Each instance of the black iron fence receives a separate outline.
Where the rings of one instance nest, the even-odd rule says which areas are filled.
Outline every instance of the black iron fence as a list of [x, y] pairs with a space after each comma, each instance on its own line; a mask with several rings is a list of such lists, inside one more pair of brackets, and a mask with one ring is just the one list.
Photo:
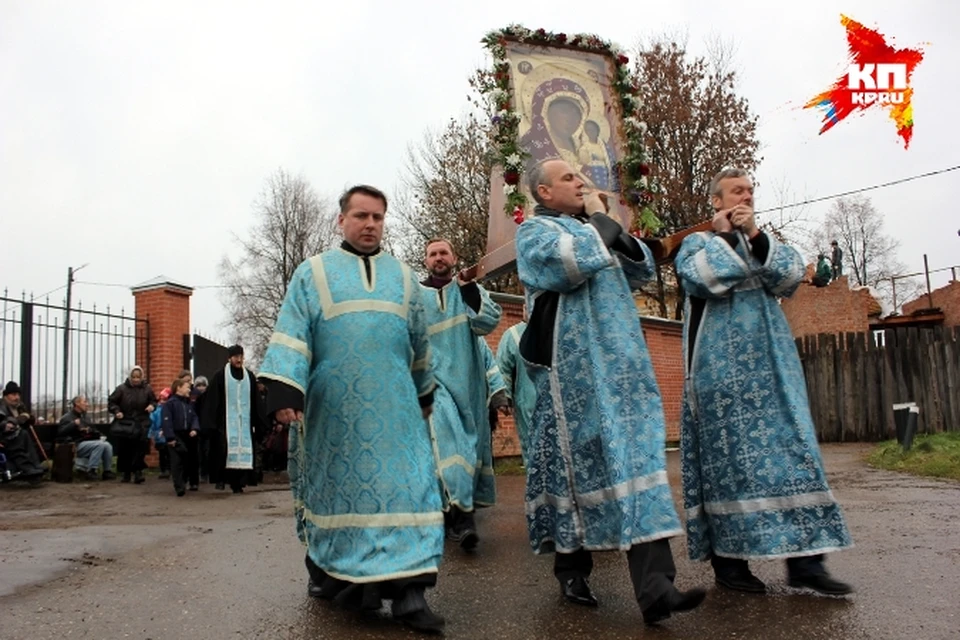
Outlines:
[[106, 399], [116, 386], [125, 380], [131, 368], [138, 364], [148, 371], [149, 362], [137, 360], [146, 358], [149, 351], [149, 324], [146, 320], [111, 312], [110, 306], [86, 308], [79, 302], [75, 308], [51, 304], [48, 298], [41, 302], [24, 296], [19, 300], [8, 297], [6, 289], [0, 300], [0, 381], [17, 381], [21, 389], [21, 398], [36, 417], [55, 421], [68, 409], [69, 399], [78, 394], [86, 395], [90, 403], [91, 418], [95, 421], [106, 419]]

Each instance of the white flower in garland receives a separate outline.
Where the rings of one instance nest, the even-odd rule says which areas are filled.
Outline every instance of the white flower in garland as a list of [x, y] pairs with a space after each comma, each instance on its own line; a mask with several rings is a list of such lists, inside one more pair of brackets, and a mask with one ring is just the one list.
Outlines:
[[516, 190], [516, 187], [513, 185], [505, 184], [503, 190], [505, 196], [509, 196], [513, 194]]
[[520, 165], [522, 160], [518, 154], [515, 153], [505, 158], [507, 164], [512, 167], [516, 167]]
[[637, 129], [641, 129], [641, 128], [644, 123], [636, 117], [632, 116], [631, 117], [625, 118], [624, 122], [630, 127]]

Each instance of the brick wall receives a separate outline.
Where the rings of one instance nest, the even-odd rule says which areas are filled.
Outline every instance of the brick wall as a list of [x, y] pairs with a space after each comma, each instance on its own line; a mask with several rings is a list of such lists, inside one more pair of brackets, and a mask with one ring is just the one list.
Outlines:
[[[191, 288], [169, 282], [162, 282], [133, 288], [136, 318], [149, 320], [149, 353], [145, 352], [144, 346], [138, 342], [137, 363], [144, 367], [147, 379], [157, 394], [171, 383], [184, 367], [183, 338], [190, 330], [190, 304]], [[157, 467], [157, 454], [152, 449], [146, 460], [149, 467]]]
[[867, 289], [850, 290], [847, 276], [842, 276], [825, 287], [819, 288], [810, 284], [802, 283], [792, 297], [782, 301], [782, 307], [795, 337], [824, 333], [859, 332], [868, 332], [870, 322], [878, 317], [880, 310], [879, 305]]
[[[523, 321], [523, 297], [510, 295], [492, 294], [495, 300], [501, 307], [503, 311], [501, 320], [496, 329], [485, 337], [490, 348], [496, 354], [497, 348], [504, 333], [510, 328]], [[521, 456], [521, 450], [513, 418], [500, 415], [498, 428], [493, 435], [493, 449], [495, 457]]]
[[652, 317], [641, 317], [641, 322], [663, 403], [666, 425], [666, 440], [670, 442], [678, 442], [680, 438], [680, 418], [684, 378], [682, 344], [682, 322]]
[[[960, 326], [960, 281], [954, 280], [945, 286], [931, 291], [933, 307], [941, 309], [944, 314], [944, 326]], [[930, 306], [928, 296], [924, 294], [916, 299], [903, 305], [902, 310], [903, 315], [911, 315], [915, 312], [926, 309]]]
[[[680, 413], [683, 387], [682, 322], [643, 316], [641, 322], [663, 403], [666, 422], [666, 440], [672, 442], [679, 441]], [[500, 323], [494, 331], [486, 337], [489, 346], [495, 353], [503, 334], [512, 326], [522, 321], [522, 297], [493, 294], [494, 298], [503, 309], [503, 315]], [[520, 447], [512, 417], [501, 416], [499, 426], [493, 437], [494, 457], [520, 456]]]

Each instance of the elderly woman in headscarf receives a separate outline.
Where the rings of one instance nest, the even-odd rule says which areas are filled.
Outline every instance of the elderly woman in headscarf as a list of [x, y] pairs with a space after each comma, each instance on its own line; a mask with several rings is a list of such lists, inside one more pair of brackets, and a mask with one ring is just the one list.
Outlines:
[[142, 367], [136, 365], [131, 371], [128, 378], [115, 389], [108, 399], [108, 410], [114, 415], [115, 421], [111, 431], [116, 443], [116, 450], [118, 471], [122, 474], [121, 482], [131, 482], [131, 474], [136, 484], [144, 482], [145, 457], [149, 444], [147, 437], [150, 424], [150, 415], [156, 407], [157, 399], [151, 387], [146, 381]]

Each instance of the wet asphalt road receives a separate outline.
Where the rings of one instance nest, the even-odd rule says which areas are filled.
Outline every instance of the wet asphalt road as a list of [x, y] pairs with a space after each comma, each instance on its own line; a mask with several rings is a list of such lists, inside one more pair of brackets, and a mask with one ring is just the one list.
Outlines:
[[[782, 562], [754, 562], [754, 571], [771, 589], [765, 597], [716, 590], [708, 565], [687, 560], [683, 539], [673, 540], [680, 587], [709, 586], [707, 601], [696, 611], [673, 617], [658, 628], [645, 628], [631, 590], [623, 553], [596, 554], [592, 584], [601, 606], [593, 610], [564, 603], [551, 571], [552, 557], [535, 557], [529, 549], [522, 512], [523, 478], [499, 477], [500, 504], [478, 516], [482, 544], [469, 555], [449, 543], [437, 587], [427, 595], [434, 609], [447, 618], [446, 638], [545, 638], [549, 639], [618, 638], [911, 639], [960, 638], [960, 483], [919, 479], [866, 468], [860, 460], [865, 446], [824, 446], [831, 485], [845, 510], [857, 547], [828, 557], [828, 566], [837, 577], [855, 584], [859, 592], [848, 598], [826, 598], [786, 588]], [[422, 637], [392, 622], [387, 612], [363, 619], [306, 596], [303, 551], [294, 535], [289, 493], [279, 487], [257, 487], [238, 497], [204, 488], [178, 500], [164, 483], [152, 480], [136, 491], [146, 510], [134, 518], [116, 512], [113, 494], [131, 487], [66, 485], [75, 504], [18, 510], [22, 500], [42, 501], [44, 488], [0, 495], [0, 604], [0, 639], [129, 638], [161, 640], [185, 638], [381, 639]], [[677, 455], [670, 453], [671, 481], [678, 499]], [[68, 515], [74, 527], [62, 528]]]

